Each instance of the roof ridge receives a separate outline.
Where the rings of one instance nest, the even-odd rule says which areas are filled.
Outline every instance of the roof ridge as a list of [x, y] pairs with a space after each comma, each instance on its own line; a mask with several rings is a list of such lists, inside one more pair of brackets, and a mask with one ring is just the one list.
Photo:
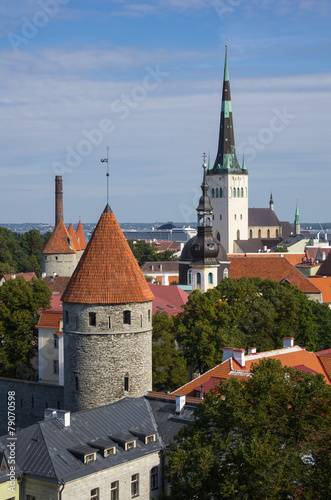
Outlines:
[[249, 355], [245, 355], [245, 361], [251, 361], [255, 359], [260, 359], [266, 357], [285, 354], [292, 353], [292, 352], [305, 351], [307, 350], [297, 345], [293, 345], [295, 346], [285, 348], [275, 349], [277, 350], [266, 351], [254, 354]]

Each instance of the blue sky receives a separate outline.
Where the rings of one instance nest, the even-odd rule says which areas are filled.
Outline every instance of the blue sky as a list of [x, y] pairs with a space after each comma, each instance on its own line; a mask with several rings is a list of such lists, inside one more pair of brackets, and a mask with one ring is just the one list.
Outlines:
[[277, 215], [282, 220], [294, 220], [295, 206], [298, 201], [301, 222], [327, 222], [331, 220], [330, 203], [331, 170], [329, 145], [331, 113], [331, 2], [324, 0], [193, 0], [115, 1], [101, 0], [2, 0], [0, 7], [0, 129], [0, 222], [52, 222], [54, 218], [54, 175], [62, 175], [64, 183], [64, 221], [96, 222], [106, 203], [105, 164], [100, 162], [110, 147], [110, 204], [119, 222], [194, 221], [202, 176], [202, 154], [209, 151], [213, 162], [217, 146], [225, 41], [227, 39], [236, 147], [240, 163], [244, 150], [249, 177], [249, 207], [267, 207], [271, 190]]

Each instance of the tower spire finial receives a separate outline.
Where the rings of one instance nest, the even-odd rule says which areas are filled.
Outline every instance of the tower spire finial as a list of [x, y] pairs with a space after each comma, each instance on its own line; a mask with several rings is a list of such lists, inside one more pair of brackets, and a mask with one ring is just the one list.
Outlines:
[[109, 204], [109, 146], [107, 146], [107, 157], [103, 159], [99, 160], [102, 162], [106, 162], [107, 164], [107, 170], [106, 174], [107, 182], [107, 207]]

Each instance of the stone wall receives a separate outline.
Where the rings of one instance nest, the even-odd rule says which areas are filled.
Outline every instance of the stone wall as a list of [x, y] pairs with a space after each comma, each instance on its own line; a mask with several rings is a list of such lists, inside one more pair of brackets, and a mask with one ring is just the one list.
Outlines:
[[15, 391], [15, 417], [16, 429], [26, 427], [36, 422], [44, 419], [44, 410], [47, 408], [63, 409], [64, 396], [63, 393], [63, 387], [54, 385], [15, 379], [0, 378], [0, 435], [5, 435], [8, 431], [8, 391]]
[[80, 258], [75, 252], [71, 254], [42, 254], [42, 273], [46, 273], [46, 276], [53, 276], [54, 272], [60, 276], [71, 276]]
[[[77, 411], [111, 403], [126, 396], [133, 397], [139, 397], [152, 388], [152, 319], [151, 302], [114, 305], [92, 305], [64, 303], [64, 364], [65, 410]], [[129, 312], [130, 320], [127, 324], [124, 320], [124, 312]]]

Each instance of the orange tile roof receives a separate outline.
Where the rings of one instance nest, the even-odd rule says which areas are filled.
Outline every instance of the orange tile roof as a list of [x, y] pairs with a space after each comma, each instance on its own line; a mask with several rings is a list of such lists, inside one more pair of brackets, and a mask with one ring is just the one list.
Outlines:
[[85, 250], [87, 245], [83, 228], [81, 221], [79, 221], [76, 231], [76, 234], [80, 247], [81, 250]]
[[44, 248], [42, 254], [69, 254], [76, 253], [75, 249], [69, 247], [69, 234], [62, 220], [60, 220], [54, 230]]
[[77, 238], [76, 233], [73, 227], [72, 223], [71, 222], [68, 228], [68, 233], [70, 238], [71, 235], [72, 241], [72, 245], [73, 247], [76, 251], [81, 250], [80, 245]]
[[305, 253], [300, 253], [298, 254], [294, 253], [286, 252], [283, 254], [286, 260], [287, 260], [294, 266], [302, 263], [305, 257]]
[[252, 277], [259, 277], [263, 279], [269, 278], [276, 281], [281, 282], [284, 278], [288, 280], [291, 285], [295, 285], [305, 293], [315, 294], [319, 294], [320, 290], [296, 269], [286, 258], [272, 257], [249, 256], [231, 255], [229, 270], [229, 275], [231, 278]]
[[331, 276], [319, 276], [313, 275], [315, 276], [310, 276], [309, 279], [322, 293], [323, 302], [326, 303], [331, 303]]
[[152, 301], [154, 298], [134, 256], [113, 213], [108, 205], [107, 205], [77, 266], [62, 296], [62, 302], [69, 302], [91, 304], [117, 304]]
[[60, 328], [60, 323], [63, 316], [62, 312], [56, 312], [49, 310], [47, 311], [43, 311], [41, 315], [38, 323], [35, 327], [42, 328], [54, 328], [59, 330]]
[[223, 380], [228, 379], [234, 376], [248, 376], [253, 364], [259, 363], [260, 359], [269, 358], [277, 359], [285, 366], [297, 368], [303, 371], [322, 374], [329, 385], [331, 384], [331, 358], [324, 357], [323, 360], [329, 359], [330, 362], [326, 361], [324, 366], [321, 358], [312, 352], [307, 352], [305, 349], [297, 346], [248, 355], [245, 356], [245, 365], [241, 366], [237, 361], [231, 358], [211, 369], [207, 372], [171, 393], [175, 395], [183, 394], [194, 397], [195, 391], [199, 386], [203, 385], [209, 387], [211, 379], [219, 379]]

